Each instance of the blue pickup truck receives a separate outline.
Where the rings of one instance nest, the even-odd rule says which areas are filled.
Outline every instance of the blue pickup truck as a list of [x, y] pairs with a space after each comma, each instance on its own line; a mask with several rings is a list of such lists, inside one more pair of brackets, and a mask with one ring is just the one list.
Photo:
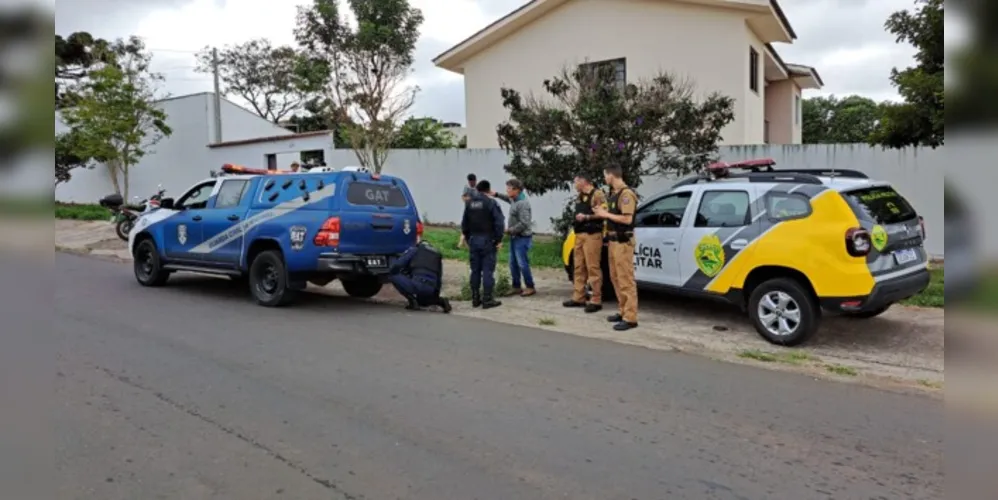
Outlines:
[[357, 171], [277, 174], [227, 165], [220, 176], [197, 183], [178, 199], [162, 199], [160, 208], [142, 215], [129, 234], [129, 249], [134, 258], [134, 276], [144, 286], [163, 286], [173, 272], [184, 271], [228, 276], [247, 285], [254, 299], [262, 306], [287, 305], [309, 282], [322, 286], [338, 278], [349, 296], [371, 298], [381, 290], [392, 262], [421, 237], [423, 228], [411, 193], [402, 179]]

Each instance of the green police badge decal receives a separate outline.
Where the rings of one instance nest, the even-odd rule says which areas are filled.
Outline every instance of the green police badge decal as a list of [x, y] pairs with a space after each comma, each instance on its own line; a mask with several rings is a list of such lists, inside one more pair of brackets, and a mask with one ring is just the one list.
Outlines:
[[725, 255], [722, 243], [717, 235], [712, 234], [703, 237], [695, 248], [694, 254], [698, 268], [708, 277], [713, 277], [717, 275], [723, 267], [725, 263]]
[[882, 251], [886, 247], [888, 240], [888, 235], [886, 231], [883, 227], [879, 225], [875, 225], [870, 232], [872, 245], [878, 252]]

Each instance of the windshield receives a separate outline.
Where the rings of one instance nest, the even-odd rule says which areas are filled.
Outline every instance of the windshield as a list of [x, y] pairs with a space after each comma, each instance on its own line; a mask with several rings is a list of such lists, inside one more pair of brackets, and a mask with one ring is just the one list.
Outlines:
[[879, 224], [894, 224], [911, 220], [917, 217], [917, 213], [907, 200], [890, 186], [879, 186], [842, 193], [857, 214], [862, 219], [870, 220]]

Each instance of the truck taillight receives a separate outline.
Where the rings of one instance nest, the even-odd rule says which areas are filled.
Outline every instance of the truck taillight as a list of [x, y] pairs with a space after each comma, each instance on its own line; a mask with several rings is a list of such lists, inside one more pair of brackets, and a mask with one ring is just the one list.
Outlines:
[[424, 233], [424, 226], [422, 222], [417, 222], [416, 227], [417, 243], [421, 241]]
[[926, 232], [926, 227], [924, 217], [920, 216], [918, 218], [920, 227], [921, 235], [923, 242], [926, 240], [927, 233]]
[[872, 247], [872, 240], [869, 232], [862, 228], [850, 228], [845, 235], [845, 240], [847, 252], [854, 257], [861, 257], [869, 254]]
[[313, 240], [314, 245], [320, 247], [333, 247], [338, 246], [340, 239], [341, 221], [339, 217], [331, 217], [323, 223]]

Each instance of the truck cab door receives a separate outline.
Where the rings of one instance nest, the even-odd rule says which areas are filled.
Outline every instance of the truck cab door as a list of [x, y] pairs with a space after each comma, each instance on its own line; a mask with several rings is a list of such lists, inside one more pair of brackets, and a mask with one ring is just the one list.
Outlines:
[[689, 188], [664, 195], [640, 207], [635, 214], [635, 280], [653, 285], [672, 286], [681, 286], [679, 252], [684, 223], [693, 193]]
[[230, 178], [220, 180], [221, 184], [209, 205], [203, 212], [202, 231], [202, 242], [211, 244], [198, 249], [202, 261], [205, 265], [224, 267], [235, 267], [240, 263], [244, 245], [244, 228], [240, 224], [248, 212], [248, 203], [251, 179]]
[[197, 184], [180, 197], [173, 207], [178, 213], [164, 221], [163, 236], [163, 242], [166, 256], [168, 260], [182, 262], [193, 262], [200, 261], [200, 256], [192, 251], [203, 241], [202, 232], [202, 225], [205, 209], [218, 184], [215, 179]]

